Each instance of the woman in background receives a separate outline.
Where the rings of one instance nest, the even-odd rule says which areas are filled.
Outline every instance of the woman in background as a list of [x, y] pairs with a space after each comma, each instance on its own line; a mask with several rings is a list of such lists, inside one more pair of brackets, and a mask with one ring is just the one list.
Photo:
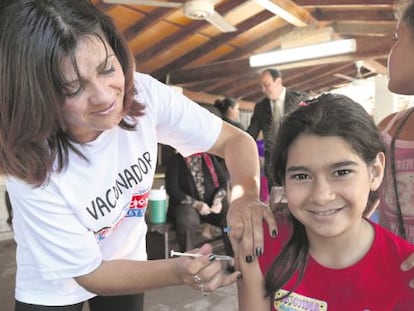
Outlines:
[[214, 105], [219, 111], [223, 120], [239, 128], [244, 130], [244, 129], [240, 122], [240, 111], [239, 104], [236, 99], [228, 97], [227, 97], [223, 99], [217, 99], [214, 104]]
[[[380, 201], [379, 210], [379, 223], [393, 232], [414, 244], [414, 127], [414, 107], [387, 116], [378, 125], [387, 147], [387, 163], [384, 180], [379, 190]], [[400, 1], [397, 6], [397, 18], [398, 22], [395, 37], [395, 42], [389, 56], [389, 80], [388, 87], [391, 92], [406, 95], [414, 95], [414, 1]]]

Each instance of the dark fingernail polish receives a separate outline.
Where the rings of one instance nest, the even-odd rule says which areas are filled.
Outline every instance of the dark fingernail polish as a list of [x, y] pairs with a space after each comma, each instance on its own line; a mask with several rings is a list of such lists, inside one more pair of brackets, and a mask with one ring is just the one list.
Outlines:
[[209, 255], [208, 259], [210, 262], [216, 260], [216, 256], [214, 254], [210, 254], [212, 255]]
[[238, 274], [237, 279], [242, 279], [242, 274], [240, 274], [242, 273]]
[[272, 232], [272, 237], [276, 237], [277, 236], [277, 232], [278, 231], [274, 230]]
[[253, 256], [248, 255], [248, 257], [247, 255], [245, 259], [247, 263], [251, 263], [253, 260]]
[[255, 251], [256, 256], [259, 256], [263, 255], [263, 249], [261, 247], [257, 247]]

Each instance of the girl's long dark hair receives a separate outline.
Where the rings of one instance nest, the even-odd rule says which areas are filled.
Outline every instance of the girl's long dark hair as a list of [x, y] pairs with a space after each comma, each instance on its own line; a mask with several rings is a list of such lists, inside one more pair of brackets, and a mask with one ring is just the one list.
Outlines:
[[[82, 156], [75, 143], [66, 132], [62, 110], [65, 100], [65, 91], [67, 84], [60, 67], [63, 59], [68, 58], [72, 60], [75, 69], [77, 69], [75, 51], [79, 42], [89, 36], [98, 37], [102, 42], [106, 41], [113, 50], [121, 65], [125, 78], [124, 117], [118, 126], [132, 131], [136, 127], [137, 117], [143, 114], [143, 106], [134, 100], [136, 93], [133, 82], [134, 61], [126, 42], [118, 32], [110, 18], [96, 8], [90, 0], [2, 0], [0, 4], [0, 173], [14, 176], [36, 186], [40, 185], [46, 181], [53, 170], [60, 172], [68, 165], [68, 155], [71, 150]], [[56, 159], [57, 165], [53, 167]]]
[[[321, 136], [336, 136], [344, 139], [367, 164], [373, 163], [380, 152], [385, 152], [385, 146], [373, 120], [361, 105], [342, 95], [324, 94], [318, 98], [308, 101], [285, 116], [279, 129], [275, 144], [275, 148], [272, 156], [274, 165], [274, 173], [275, 181], [279, 184], [284, 185], [289, 146], [300, 134], [309, 134]], [[277, 258], [275, 259], [265, 277], [266, 294], [271, 295], [281, 288], [297, 273], [296, 287], [300, 282], [305, 272], [308, 259], [309, 245], [305, 227], [291, 214], [293, 232], [291, 237]]]

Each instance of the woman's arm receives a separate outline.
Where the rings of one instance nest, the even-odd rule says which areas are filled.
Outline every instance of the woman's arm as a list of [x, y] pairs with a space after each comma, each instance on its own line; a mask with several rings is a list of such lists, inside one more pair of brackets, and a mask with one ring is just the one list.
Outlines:
[[216, 142], [209, 152], [224, 158], [230, 174], [230, 182], [232, 187], [230, 200], [231, 204], [227, 217], [228, 224], [231, 228], [230, 233], [230, 238], [236, 254], [240, 245], [244, 249], [243, 253], [251, 259], [256, 255], [260, 255], [263, 251], [263, 235], [262, 222], [264, 218], [269, 226], [269, 232], [276, 231], [276, 223], [270, 209], [259, 199], [259, 185], [260, 179], [258, 153], [255, 142], [249, 134], [225, 123], [224, 122], [221, 132]]
[[198, 251], [205, 256], [193, 259], [186, 257], [182, 257], [174, 259], [142, 261], [124, 260], [114, 260], [102, 262], [100, 266], [92, 272], [86, 275], [80, 276], [75, 278], [80, 285], [89, 291], [101, 295], [121, 295], [134, 294], [161, 287], [186, 284], [200, 291], [199, 284], [195, 283], [194, 276], [196, 273], [205, 283], [203, 288], [207, 291], [212, 291], [222, 286], [226, 286], [236, 281], [240, 273], [236, 272], [231, 275], [223, 271], [220, 261], [211, 260], [208, 255], [212, 252], [211, 245], [206, 244]]

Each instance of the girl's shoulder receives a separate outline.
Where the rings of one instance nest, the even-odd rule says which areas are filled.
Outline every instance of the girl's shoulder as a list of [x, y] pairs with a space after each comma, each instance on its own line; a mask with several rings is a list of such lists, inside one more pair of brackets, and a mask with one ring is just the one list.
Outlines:
[[397, 260], [397, 261], [405, 259], [409, 255], [414, 252], [414, 244], [410, 243], [404, 239], [396, 235], [387, 229], [376, 223], [371, 223], [374, 227], [376, 237], [375, 242], [374, 248], [375, 246], [380, 252], [384, 253], [388, 253], [392, 258]]
[[277, 226], [277, 232], [276, 236], [272, 236], [266, 223], [263, 224], [264, 248], [264, 254], [258, 258], [262, 271], [267, 271], [267, 270], [289, 240], [293, 232], [292, 227], [291, 217], [286, 213], [275, 213], [275, 215]]

